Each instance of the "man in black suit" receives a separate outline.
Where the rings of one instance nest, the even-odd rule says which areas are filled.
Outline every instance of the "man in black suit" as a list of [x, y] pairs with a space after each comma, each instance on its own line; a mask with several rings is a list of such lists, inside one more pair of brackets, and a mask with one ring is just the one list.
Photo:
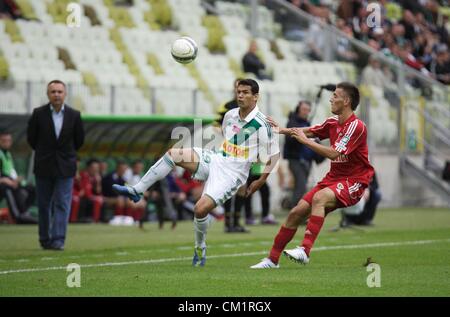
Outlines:
[[70, 213], [73, 179], [76, 172], [76, 152], [84, 143], [84, 131], [80, 113], [64, 103], [66, 92], [66, 86], [62, 81], [54, 80], [47, 85], [47, 94], [49, 103], [34, 110], [28, 123], [27, 136], [28, 142], [35, 152], [34, 171], [36, 179], [36, 188], [39, 213], [39, 242], [44, 249], [63, 250], [65, 241], [67, 225]]

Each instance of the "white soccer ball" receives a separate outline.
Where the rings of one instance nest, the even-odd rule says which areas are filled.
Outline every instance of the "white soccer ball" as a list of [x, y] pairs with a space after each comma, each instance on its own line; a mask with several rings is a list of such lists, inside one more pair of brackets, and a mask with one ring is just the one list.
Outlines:
[[185, 36], [178, 39], [172, 44], [171, 51], [172, 57], [178, 62], [183, 64], [187, 64], [191, 62], [197, 57], [198, 47], [195, 41], [189, 37]]

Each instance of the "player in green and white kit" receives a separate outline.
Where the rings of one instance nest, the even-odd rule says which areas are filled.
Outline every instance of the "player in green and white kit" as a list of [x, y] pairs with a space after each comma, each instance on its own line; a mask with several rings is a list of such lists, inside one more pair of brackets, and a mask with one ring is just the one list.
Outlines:
[[266, 168], [260, 178], [251, 183], [247, 190], [247, 195], [250, 195], [259, 189], [265, 182], [269, 174], [279, 159], [279, 147], [277, 138], [278, 134], [274, 135], [265, 115], [260, 112], [256, 104], [259, 96], [259, 87], [256, 81], [249, 79], [240, 80], [237, 89], [237, 100], [239, 107], [226, 112], [222, 125], [223, 135], [225, 139], [219, 151], [214, 151], [197, 148], [177, 149], [173, 148], [167, 151], [164, 156], [153, 165], [136, 185], [130, 186], [113, 185], [113, 189], [118, 193], [127, 196], [135, 202], [139, 201], [142, 193], [157, 181], [164, 178], [176, 165], [191, 171], [196, 180], [206, 181], [202, 196], [195, 206], [194, 226], [195, 230], [195, 245], [193, 261], [193, 265], [204, 266], [206, 259], [206, 234], [210, 222], [209, 213], [218, 205], [222, 204], [234, 195], [242, 185], [246, 183], [251, 164], [259, 160], [266, 162]]

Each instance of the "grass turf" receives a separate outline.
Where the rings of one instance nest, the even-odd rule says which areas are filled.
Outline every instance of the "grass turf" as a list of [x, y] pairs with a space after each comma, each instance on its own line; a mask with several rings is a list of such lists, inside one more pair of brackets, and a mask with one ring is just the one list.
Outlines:
[[[224, 234], [222, 221], [214, 223], [208, 234], [208, 260], [205, 268], [195, 268], [190, 265], [193, 249], [193, 230], [191, 221], [180, 222], [175, 230], [171, 230], [169, 222], [164, 230], [158, 230], [156, 223], [147, 224], [145, 232], [133, 227], [114, 227], [106, 225], [78, 224], [69, 226], [66, 250], [62, 252], [42, 250], [38, 247], [36, 226], [0, 225], [0, 296], [243, 296], [247, 297], [266, 296], [450, 296], [450, 209], [407, 209], [381, 209], [377, 215], [374, 227], [333, 231], [340, 219], [340, 214], [331, 214], [327, 219], [313, 250], [310, 265], [301, 266], [281, 257], [279, 270], [250, 270], [249, 266], [256, 263], [267, 254], [279, 226], [251, 226], [251, 234]], [[366, 283], [369, 273], [363, 265], [369, 257], [381, 266], [381, 288], [369, 288]], [[81, 288], [67, 288], [66, 281], [70, 273], [65, 268], [70, 263], [81, 264]], [[303, 237], [304, 227], [300, 227], [295, 238], [287, 247], [294, 247]], [[281, 214], [279, 220], [283, 220], [286, 214]]]

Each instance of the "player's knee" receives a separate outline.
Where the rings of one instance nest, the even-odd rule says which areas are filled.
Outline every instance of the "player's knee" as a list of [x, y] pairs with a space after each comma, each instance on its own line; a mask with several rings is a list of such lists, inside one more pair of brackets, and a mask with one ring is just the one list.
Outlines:
[[325, 205], [327, 201], [327, 197], [326, 196], [322, 191], [319, 191], [315, 193], [312, 199], [312, 204], [315, 205]]
[[299, 203], [294, 207], [292, 208], [290, 213], [296, 216], [297, 217], [301, 218], [305, 217], [309, 214], [310, 210], [310, 209], [309, 205]]
[[302, 213], [302, 207], [298, 205], [294, 206], [290, 211], [290, 214], [296, 216], [300, 216]]
[[207, 206], [206, 205], [201, 203], [197, 203], [194, 208], [194, 213], [196, 218], [203, 218], [207, 216], [208, 212]]

